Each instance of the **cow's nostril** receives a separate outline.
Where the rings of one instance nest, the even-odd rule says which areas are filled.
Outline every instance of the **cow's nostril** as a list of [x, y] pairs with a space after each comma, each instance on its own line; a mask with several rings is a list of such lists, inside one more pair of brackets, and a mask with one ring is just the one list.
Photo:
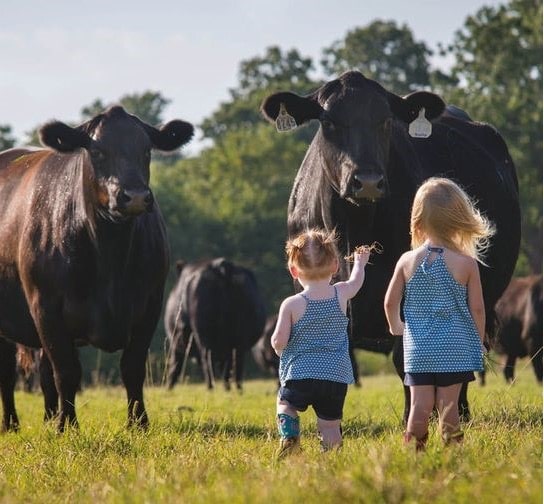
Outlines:
[[385, 182], [383, 178], [377, 182], [376, 187], [379, 190], [383, 190], [385, 186]]
[[355, 177], [352, 183], [352, 186], [355, 191], [360, 191], [363, 187], [362, 181], [358, 179], [360, 178]]
[[122, 192], [119, 197], [119, 202], [124, 204], [129, 203], [132, 199], [132, 198], [126, 191], [122, 191]]

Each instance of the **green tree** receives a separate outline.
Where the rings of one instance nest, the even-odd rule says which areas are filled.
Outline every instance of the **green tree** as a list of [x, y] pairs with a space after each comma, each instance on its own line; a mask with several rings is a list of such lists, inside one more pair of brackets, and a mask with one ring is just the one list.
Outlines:
[[518, 266], [518, 274], [542, 270], [542, 108], [542, 0], [512, 0], [507, 4], [496, 7], [485, 7], [466, 19], [463, 28], [456, 32], [453, 44], [445, 50], [456, 58], [451, 74], [461, 85], [451, 89], [447, 100], [466, 109], [473, 118], [493, 124], [505, 138], [518, 169], [522, 210], [522, 252]]
[[251, 129], [240, 129], [227, 132], [213, 146], [202, 151], [198, 157], [183, 160], [170, 167], [154, 163], [152, 171], [152, 185], [167, 223], [173, 258], [193, 260], [205, 257], [225, 256], [250, 268], [256, 273], [262, 291], [270, 307], [276, 309], [278, 302], [291, 288], [284, 264], [283, 247], [286, 236], [287, 204], [292, 183], [307, 146], [293, 135], [280, 135], [268, 124], [260, 124]]
[[[137, 116], [143, 121], [155, 126], [163, 122], [163, 115], [164, 109], [171, 101], [170, 99], [163, 97], [161, 93], [148, 90], [141, 93], [125, 94], [117, 102], [125, 108], [128, 112]], [[98, 98], [89, 105], [82, 108], [81, 112], [82, 120], [85, 121], [100, 113], [110, 105], [105, 105], [102, 99]]]
[[311, 58], [302, 57], [295, 48], [283, 53], [279, 47], [274, 46], [267, 48], [264, 58], [259, 56], [241, 62], [238, 74], [239, 83], [237, 87], [229, 90], [230, 100], [221, 104], [217, 110], [208, 118], [204, 120], [201, 126], [204, 136], [214, 140], [222, 136], [226, 131], [238, 128], [251, 128], [263, 121], [259, 108], [262, 101], [267, 94], [275, 91], [287, 89], [303, 94], [307, 94], [320, 85], [311, 79], [310, 73], [313, 69], [313, 63]]
[[325, 72], [329, 76], [338, 75], [348, 70], [358, 69], [366, 76], [379, 82], [388, 90], [402, 95], [429, 85], [430, 81], [430, 74], [428, 58], [433, 54], [424, 42], [415, 41], [411, 30], [404, 24], [400, 27], [393, 21], [376, 20], [365, 27], [357, 28], [347, 33], [344, 39], [339, 40], [323, 50], [321, 63]]
[[15, 145], [16, 141], [12, 134], [12, 129], [10, 125], [4, 124], [0, 124], [0, 151], [2, 151], [11, 148]]

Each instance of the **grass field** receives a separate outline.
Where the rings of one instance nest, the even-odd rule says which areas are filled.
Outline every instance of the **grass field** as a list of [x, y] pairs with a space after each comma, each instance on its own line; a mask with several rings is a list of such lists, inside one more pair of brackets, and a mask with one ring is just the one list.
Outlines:
[[392, 374], [364, 377], [362, 388], [350, 387], [345, 409], [344, 427], [345, 441], [341, 452], [321, 454], [315, 434], [315, 419], [312, 411], [302, 414], [303, 453], [278, 463], [273, 456], [278, 444], [274, 416], [275, 384], [273, 380], [246, 381], [244, 394], [219, 390], [208, 392], [202, 384], [177, 386], [172, 392], [156, 387], [145, 388], [146, 404], [151, 422], [148, 433], [125, 429], [125, 392], [119, 387], [86, 389], [77, 397], [80, 428], [57, 436], [52, 425], [42, 424], [42, 399], [40, 395], [18, 392], [16, 398], [22, 426], [20, 432], [0, 435], [0, 503], [96, 503], [292, 503], [296, 502], [343, 503], [542, 503], [542, 389], [536, 382], [530, 369], [520, 364], [517, 383], [508, 387], [500, 376], [489, 374], [487, 386], [471, 385], [469, 393], [474, 419], [463, 427], [466, 434], [464, 446], [443, 448], [433, 423], [427, 452], [417, 455], [401, 445], [402, 392], [400, 380]]

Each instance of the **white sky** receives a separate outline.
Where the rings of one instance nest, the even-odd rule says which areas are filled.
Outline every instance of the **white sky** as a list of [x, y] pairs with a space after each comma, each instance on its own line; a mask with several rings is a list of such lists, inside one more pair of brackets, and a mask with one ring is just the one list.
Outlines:
[[[25, 132], [53, 118], [69, 122], [79, 120], [81, 109], [99, 97], [106, 104], [115, 101], [125, 94], [153, 90], [172, 100], [163, 115], [165, 120], [180, 118], [197, 125], [229, 97], [228, 89], [237, 86], [239, 62], [257, 56], [263, 56], [267, 47], [278, 44], [284, 51], [296, 47], [302, 56], [310, 56], [318, 68], [322, 49], [343, 38], [351, 29], [364, 26], [376, 19], [395, 20], [399, 25], [406, 23], [417, 41], [423, 41], [434, 51], [439, 42], [446, 44], [452, 41], [454, 32], [462, 27], [467, 16], [475, 13], [480, 7], [502, 5], [506, 0], [194, 0], [157, 0], [145, 3], [137, 0], [96, 0], [85, 2], [74, 0], [0, 0], [0, 124], [9, 124], [17, 138], [22, 141]], [[449, 63], [436, 59], [434, 64], [444, 67]]]

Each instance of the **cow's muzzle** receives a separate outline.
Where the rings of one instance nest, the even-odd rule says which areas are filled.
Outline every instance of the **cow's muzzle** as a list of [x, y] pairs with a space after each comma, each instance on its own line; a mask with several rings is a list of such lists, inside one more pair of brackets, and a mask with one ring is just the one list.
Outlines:
[[146, 211], [151, 211], [153, 206], [154, 198], [150, 189], [146, 188], [141, 190], [120, 190], [117, 197], [117, 207], [120, 212], [126, 215], [138, 215]]
[[385, 193], [386, 184], [384, 176], [381, 174], [355, 174], [352, 179], [350, 186], [350, 197], [356, 200], [361, 200], [374, 201], [380, 199]]

